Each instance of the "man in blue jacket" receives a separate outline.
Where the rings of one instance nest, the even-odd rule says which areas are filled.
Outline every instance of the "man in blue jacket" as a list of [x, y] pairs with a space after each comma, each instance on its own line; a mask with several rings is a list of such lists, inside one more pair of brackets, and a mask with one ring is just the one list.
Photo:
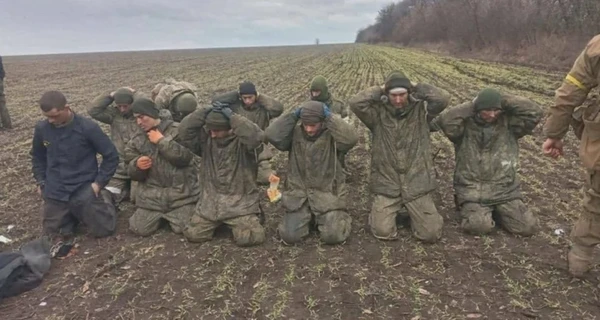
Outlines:
[[1, 125], [0, 129], [12, 129], [12, 126], [10, 116], [8, 110], [6, 106], [6, 102], [4, 92], [4, 81], [5, 73], [2, 61], [2, 57], [0, 55], [0, 119]]
[[[43, 215], [43, 226], [45, 234], [62, 236], [69, 239], [77, 224], [82, 223], [87, 226], [91, 234], [97, 237], [109, 236], [114, 232], [116, 223], [116, 210], [111, 193], [104, 189], [116, 170], [119, 160], [117, 150], [108, 137], [94, 121], [74, 113], [70, 108], [64, 95], [57, 91], [50, 91], [43, 94], [39, 102], [43, 114], [47, 119], [36, 123], [31, 151], [33, 174], [38, 186], [38, 193], [44, 198]], [[102, 164], [98, 167], [97, 154], [102, 156]]]

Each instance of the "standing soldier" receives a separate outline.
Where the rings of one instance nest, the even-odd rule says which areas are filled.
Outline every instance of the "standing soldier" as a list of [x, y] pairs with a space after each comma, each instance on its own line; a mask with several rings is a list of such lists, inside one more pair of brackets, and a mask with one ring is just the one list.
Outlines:
[[326, 78], [320, 75], [313, 78], [310, 87], [310, 99], [314, 101], [318, 101], [326, 104], [332, 113], [339, 114], [342, 118], [346, 118], [349, 116], [347, 108], [343, 101], [334, 98], [332, 94], [329, 91], [328, 84]]
[[[59, 255], [66, 255], [71, 247], [72, 236], [78, 223], [84, 223], [95, 237], [107, 237], [115, 231], [116, 223], [116, 211], [112, 194], [104, 188], [117, 168], [119, 161], [117, 150], [108, 137], [94, 121], [74, 113], [70, 108], [64, 95], [57, 91], [50, 91], [43, 94], [39, 102], [42, 112], [47, 119], [39, 122], [35, 127], [31, 150], [33, 175], [38, 186], [38, 192], [44, 200], [43, 211], [43, 226], [45, 234], [62, 236], [67, 251], [60, 250]], [[98, 165], [97, 155], [102, 155], [102, 163]]]
[[2, 58], [0, 55], [0, 121], [2, 125], [1, 129], [12, 129], [12, 125], [10, 116], [8, 110], [6, 106], [6, 101], [4, 93], [4, 85], [5, 71], [3, 65]]
[[197, 87], [189, 82], [179, 81], [169, 78], [162, 83], [157, 84], [153, 89], [151, 93], [152, 99], [160, 110], [168, 110], [170, 113], [172, 118], [175, 122], [179, 122], [186, 116], [196, 110], [198, 104]]
[[200, 200], [188, 226], [184, 230], [184, 236], [191, 242], [202, 242], [212, 239], [215, 229], [222, 224], [231, 226], [235, 243], [240, 246], [250, 246], [264, 243], [265, 233], [258, 216], [262, 214], [259, 203], [260, 194], [256, 182], [257, 156], [263, 149], [264, 133], [256, 124], [241, 115], [233, 113], [231, 109], [215, 102], [215, 106], [201, 108], [183, 119], [179, 127], [179, 141], [197, 155], [202, 156], [202, 191]]
[[[569, 272], [576, 277], [582, 277], [590, 268], [593, 250], [596, 245], [600, 243], [600, 104], [597, 100], [581, 110], [581, 118], [583, 127], [578, 130], [575, 125], [576, 133], [581, 133], [580, 156], [584, 166], [587, 170], [584, 200], [583, 206], [584, 210], [575, 224], [571, 234], [573, 244], [568, 254]], [[565, 78], [560, 88], [556, 90], [555, 103], [549, 110], [549, 116], [545, 124], [544, 131], [547, 138], [543, 145], [543, 153], [556, 159], [563, 154], [563, 139], [573, 121], [573, 114], [575, 109], [583, 104], [591, 90], [599, 85], [600, 79], [600, 35], [596, 35], [587, 45], [576, 60], [572, 68]]]
[[462, 218], [461, 227], [465, 232], [477, 235], [486, 234], [493, 230], [495, 223], [492, 214], [497, 215], [500, 223], [507, 231], [524, 236], [530, 236], [536, 232], [538, 219], [523, 203], [517, 171], [519, 160], [519, 147], [518, 140], [531, 132], [541, 120], [543, 113], [542, 109], [531, 100], [521, 97], [502, 93], [494, 89], [483, 89], [474, 100], [446, 110], [435, 119], [432, 127], [439, 128], [453, 143], [455, 147], [456, 166], [454, 174], [454, 184], [456, 205]]
[[118, 203], [127, 200], [130, 196], [133, 203], [135, 199], [135, 196], [131, 189], [131, 181], [127, 172], [127, 165], [124, 158], [125, 152], [125, 148], [128, 142], [141, 132], [131, 112], [131, 106], [135, 98], [138, 96], [133, 89], [124, 87], [110, 93], [105, 93], [98, 96], [88, 107], [88, 114], [94, 119], [100, 122], [110, 125], [111, 139], [116, 147], [119, 154], [119, 165], [114, 175], [106, 188], [115, 195]]
[[[303, 103], [295, 112], [287, 114], [277, 119], [266, 130], [267, 139], [277, 149], [289, 152], [289, 159], [286, 183], [286, 190], [283, 194], [283, 205], [286, 211], [279, 227], [279, 233], [283, 241], [288, 244], [296, 243], [309, 234], [309, 225], [313, 219], [318, 227], [321, 240], [327, 244], [336, 244], [344, 242], [350, 234], [352, 220], [347, 211], [347, 191], [345, 181], [345, 174], [341, 168], [340, 154], [345, 154], [359, 142], [356, 130], [338, 115], [332, 113], [324, 103], [316, 101], [309, 101]], [[302, 124], [297, 124], [299, 119]]]
[[193, 156], [192, 152], [175, 141], [178, 133], [178, 123], [168, 120], [160, 120], [159, 115], [159, 110], [151, 99], [139, 98], [133, 102], [132, 111], [137, 123], [144, 133], [138, 135], [127, 144], [125, 154], [125, 159], [128, 164], [128, 172], [131, 179], [138, 182], [136, 204], [137, 210], [129, 219], [130, 229], [135, 233], [142, 236], [149, 236], [159, 229], [162, 220], [166, 220], [170, 225], [173, 232], [180, 234], [189, 221], [195, 206], [199, 199], [200, 189], [196, 168], [193, 164]]
[[405, 206], [409, 215], [414, 236], [424, 242], [436, 242], [441, 237], [443, 218], [438, 212], [431, 195], [437, 186], [430, 144], [430, 121], [446, 108], [450, 99], [449, 92], [424, 83], [413, 86], [408, 78], [401, 71], [394, 71], [387, 77], [384, 85], [371, 87], [359, 93], [350, 100], [349, 104], [352, 111], [369, 129], [373, 134], [370, 183], [371, 190], [375, 195], [369, 219], [371, 231], [376, 238], [389, 240], [397, 238], [396, 216]]
[[[268, 127], [270, 120], [279, 117], [283, 111], [283, 105], [277, 100], [262, 93], [258, 93], [255, 86], [252, 82], [246, 81], [240, 84], [238, 90], [224, 93], [213, 98], [212, 101], [228, 104], [232, 111], [245, 117], [257, 124], [260, 129], [264, 131]], [[266, 144], [258, 157], [259, 162], [257, 176], [257, 182], [261, 185], [265, 185], [269, 183], [269, 178], [274, 173], [270, 162], [273, 156], [272, 152]]]

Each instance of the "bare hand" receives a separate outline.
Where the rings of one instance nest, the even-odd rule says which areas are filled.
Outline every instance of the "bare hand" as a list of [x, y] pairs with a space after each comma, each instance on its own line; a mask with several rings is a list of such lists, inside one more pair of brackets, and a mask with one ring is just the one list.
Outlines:
[[163, 134], [158, 130], [151, 130], [147, 132], [147, 135], [151, 143], [156, 144], [160, 142], [160, 140], [164, 138]]
[[548, 138], [543, 144], [543, 151], [544, 155], [549, 156], [556, 159], [564, 154], [563, 151], [563, 144], [562, 140], [558, 139], [556, 139]]
[[142, 156], [140, 157], [139, 157], [136, 163], [137, 167], [141, 170], [146, 170], [151, 168], [152, 166], [152, 160], [150, 157], [146, 156]]
[[40, 185], [38, 185], [37, 188], [37, 192], [40, 197], [42, 197], [42, 189]]
[[95, 182], [91, 184], [91, 186], [97, 198], [99, 196], [100, 190], [101, 189], [99, 185]]

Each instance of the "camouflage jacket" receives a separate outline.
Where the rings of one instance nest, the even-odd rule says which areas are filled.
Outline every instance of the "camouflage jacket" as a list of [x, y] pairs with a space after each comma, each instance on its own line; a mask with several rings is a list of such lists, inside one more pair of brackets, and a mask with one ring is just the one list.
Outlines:
[[409, 98], [409, 103], [402, 116], [395, 115], [396, 108], [382, 100], [383, 92], [379, 86], [369, 88], [355, 95], [349, 102], [350, 108], [358, 118], [371, 130], [372, 135], [370, 187], [373, 193], [395, 198], [402, 197], [403, 204], [409, 202], [425, 195], [436, 189], [437, 185], [431, 151], [430, 131], [429, 124], [433, 118], [446, 108], [451, 97], [447, 91], [425, 84], [418, 84]]
[[259, 190], [256, 183], [258, 154], [261, 152], [264, 133], [258, 126], [242, 116], [235, 114], [231, 115], [230, 124], [234, 134], [230, 137], [225, 139], [212, 139], [204, 127], [206, 115], [210, 112], [211, 107], [204, 107], [197, 110], [183, 119], [180, 125], [179, 141], [202, 158], [202, 169], [201, 176], [203, 187], [200, 201], [197, 207], [197, 213], [210, 221], [220, 221], [241, 216], [260, 213], [259, 200]]
[[158, 107], [162, 110], [168, 110], [171, 112], [172, 116], [175, 121], [181, 121], [182, 117], [175, 112], [172, 107], [172, 103], [180, 94], [187, 93], [191, 93], [198, 99], [197, 91], [197, 87], [193, 84], [183, 81], [177, 81], [171, 78], [168, 78], [162, 83], [156, 85], [151, 92], [151, 96]]
[[[120, 162], [114, 177], [124, 179], [128, 178], [126, 162], [124, 162], [125, 148], [128, 142], [142, 131], [137, 124], [135, 119], [132, 114], [124, 116], [120, 112], [115, 106], [111, 106], [114, 99], [107, 93], [99, 96], [89, 105], [87, 110], [89, 115], [94, 119], [100, 122], [110, 125], [110, 137], [118, 152]], [[140, 94], [134, 94], [135, 98]]]
[[214, 97], [211, 102], [217, 101], [229, 104], [232, 111], [249, 119], [254, 123], [258, 125], [261, 130], [265, 130], [269, 126], [270, 120], [279, 117], [283, 111], [283, 105], [278, 101], [262, 93], [259, 95], [255, 104], [249, 108], [245, 108], [242, 101], [240, 99], [237, 91], [230, 91]]
[[339, 156], [340, 152], [345, 154], [357, 144], [358, 138], [355, 128], [347, 123], [338, 115], [332, 115], [325, 122], [325, 127], [318, 137], [313, 138], [306, 135], [294, 113], [288, 113], [274, 121], [267, 129], [265, 133], [268, 141], [277, 149], [289, 152], [287, 176], [284, 187], [287, 192], [283, 193], [282, 201], [284, 208], [290, 212], [298, 210], [307, 200], [313, 212], [322, 214], [335, 210], [346, 210], [347, 192], [345, 181], [345, 176]]
[[584, 106], [579, 116], [573, 117], [574, 110], [578, 107], [583, 105], [592, 89], [598, 86], [600, 82], [600, 35], [596, 35], [586, 46], [577, 58], [562, 84], [556, 91], [554, 104], [549, 111], [549, 116], [544, 126], [545, 135], [550, 138], [562, 139], [569, 129], [569, 125], [574, 123], [574, 118], [581, 121], [582, 126], [573, 125], [576, 135], [581, 138], [580, 151], [580, 156], [585, 167], [594, 170], [600, 170], [600, 104], [597, 99], [593, 99], [589, 105]]
[[[128, 172], [132, 180], [139, 181], [136, 199], [136, 206], [141, 208], [165, 213], [183, 206], [197, 203], [200, 193], [200, 188], [197, 170], [193, 163], [193, 156], [192, 152], [175, 141], [178, 134], [178, 124], [172, 121], [162, 121], [157, 129], [165, 136], [156, 144], [151, 143], [145, 133], [140, 133], [129, 142], [126, 148], [125, 159], [128, 164]], [[147, 170], [140, 170], [137, 166], [137, 159], [142, 156], [149, 156], [152, 160], [152, 167]]]
[[475, 112], [473, 102], [468, 102], [447, 110], [438, 116], [433, 123], [433, 127], [440, 128], [445, 135], [452, 141], [455, 147], [456, 163], [454, 175], [454, 187], [456, 194], [457, 205], [461, 205], [466, 202], [473, 202], [488, 205], [494, 205], [521, 198], [519, 178], [517, 172], [519, 161], [519, 148], [518, 139], [531, 133], [543, 116], [543, 111], [537, 104], [528, 99], [503, 93], [502, 106], [503, 112], [496, 122], [488, 124], [479, 118]]

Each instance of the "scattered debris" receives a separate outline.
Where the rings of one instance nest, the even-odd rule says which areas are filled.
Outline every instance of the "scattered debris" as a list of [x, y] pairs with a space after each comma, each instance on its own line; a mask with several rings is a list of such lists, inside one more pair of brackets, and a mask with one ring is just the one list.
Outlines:
[[420, 294], [425, 295], [430, 295], [430, 292], [422, 288], [418, 288], [420, 289], [418, 290]]
[[561, 236], [565, 234], [564, 230], [560, 228], [554, 230], [554, 234], [558, 236]]
[[0, 243], [8, 244], [13, 242], [12, 241], [12, 240], [4, 236], [0, 235]]
[[42, 306], [42, 307], [47, 305], [47, 302], [42, 302], [38, 305], [41, 306]]

